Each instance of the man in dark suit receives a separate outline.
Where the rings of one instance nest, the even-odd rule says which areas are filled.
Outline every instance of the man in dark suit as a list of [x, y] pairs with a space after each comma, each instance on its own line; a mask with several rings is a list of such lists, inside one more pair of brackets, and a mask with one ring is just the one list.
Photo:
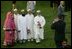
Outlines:
[[65, 30], [66, 24], [63, 20], [63, 16], [61, 14], [59, 17], [58, 15], [58, 19], [57, 17], [53, 22], [51, 26], [52, 27], [50, 28], [55, 30], [55, 34], [54, 38], [57, 48], [60, 46], [59, 42], [65, 38]]

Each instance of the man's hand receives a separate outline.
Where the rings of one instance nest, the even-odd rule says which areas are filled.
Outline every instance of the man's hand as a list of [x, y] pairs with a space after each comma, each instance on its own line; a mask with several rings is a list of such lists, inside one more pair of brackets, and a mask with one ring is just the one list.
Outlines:
[[27, 29], [27, 33], [30, 33], [30, 29]]
[[38, 20], [38, 26], [41, 26], [40, 22]]
[[57, 18], [55, 19], [54, 19], [53, 23], [57, 22], [58, 21], [60, 20]]
[[3, 28], [3, 30], [6, 30], [6, 28]]
[[42, 28], [40, 22], [38, 20], [38, 25], [40, 29]]

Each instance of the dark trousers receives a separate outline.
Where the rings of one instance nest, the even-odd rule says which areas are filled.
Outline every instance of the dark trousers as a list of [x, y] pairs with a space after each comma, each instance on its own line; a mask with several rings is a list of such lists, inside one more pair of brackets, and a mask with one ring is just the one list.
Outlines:
[[61, 46], [60, 41], [56, 40], [55, 39], [56, 48], [59, 48]]
[[61, 42], [64, 38], [65, 40], [65, 34], [63, 33], [64, 34], [60, 34], [56, 33], [54, 38], [56, 46], [56, 48], [59, 48], [61, 46]]

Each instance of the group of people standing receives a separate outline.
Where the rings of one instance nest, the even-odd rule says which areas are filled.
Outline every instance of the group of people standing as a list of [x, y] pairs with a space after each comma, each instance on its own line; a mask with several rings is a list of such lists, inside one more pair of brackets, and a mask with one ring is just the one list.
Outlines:
[[[12, 10], [7, 13], [4, 25], [3, 29], [5, 32], [5, 37], [3, 45], [5, 46], [10, 45], [14, 46], [13, 45], [15, 44], [13, 43], [18, 41], [21, 43], [25, 43], [27, 41], [34, 41], [35, 38], [36, 43], [38, 43], [42, 40], [44, 40], [44, 26], [46, 22], [44, 16], [41, 15], [41, 11], [39, 10], [36, 11], [37, 15], [35, 16], [34, 17], [35, 10], [34, 12], [35, 9], [36, 1], [28, 1], [27, 4], [27, 12], [25, 15], [25, 10], [24, 9], [20, 10], [20, 12], [17, 11], [19, 10], [15, 7], [14, 6], [15, 6], [15, 2], [13, 2], [13, 8]], [[66, 24], [64, 20], [65, 20], [64, 7], [63, 8], [64, 4], [64, 3], [65, 2], [61, 1], [59, 6], [58, 7], [58, 15], [54, 20], [51, 26], [51, 29], [55, 30], [55, 37], [54, 38], [57, 48], [62, 47], [60, 48], [64, 48], [63, 44], [64, 45], [63, 43], [61, 46], [60, 41], [61, 41], [65, 39], [65, 30]]]
[[15, 6], [14, 8], [15, 4], [13, 4], [13, 9], [7, 13], [4, 25], [3, 29], [5, 32], [5, 37], [3, 45], [5, 46], [9, 45], [13, 46], [15, 42], [19, 41], [17, 42], [21, 43], [25, 43], [27, 41], [34, 41], [35, 38], [36, 43], [38, 43], [42, 40], [44, 40], [44, 28], [43, 30], [46, 20], [45, 22], [45, 18], [41, 15], [41, 11], [39, 10], [37, 10], [37, 14], [34, 18], [34, 15], [32, 9], [30, 8], [27, 9], [27, 13], [25, 15], [25, 11], [23, 8], [19, 13], [18, 10]]
[[[43, 28], [45, 24], [45, 18], [41, 15], [41, 11], [39, 10], [37, 10], [37, 16], [33, 17], [35, 16], [33, 15], [31, 9], [28, 9], [27, 12], [29, 12], [25, 15], [23, 8], [21, 11], [21, 14], [14, 14], [14, 16], [15, 20], [14, 18], [15, 22], [16, 25], [15, 25], [17, 29], [16, 33], [18, 34], [16, 35], [18, 39], [19, 41], [20, 39], [20, 43], [27, 41], [25, 40], [31, 41], [29, 40], [33, 41], [33, 39], [36, 39], [36, 43], [40, 42], [39, 38], [44, 39], [44, 36], [43, 31], [44, 33]], [[16, 13], [17, 11], [17, 9], [13, 9], [15, 10]]]

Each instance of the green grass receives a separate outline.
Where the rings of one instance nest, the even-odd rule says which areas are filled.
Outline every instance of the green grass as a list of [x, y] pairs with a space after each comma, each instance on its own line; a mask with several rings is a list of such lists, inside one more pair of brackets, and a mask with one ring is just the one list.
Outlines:
[[[42, 11], [42, 15], [44, 16], [46, 20], [45, 28], [44, 37], [45, 35], [45, 40], [40, 43], [41, 44], [37, 44], [34, 42], [28, 42], [24, 44], [17, 44], [13, 47], [16, 48], [56, 48], [56, 46], [54, 40], [54, 32], [55, 31], [51, 30], [51, 24], [53, 20], [57, 15], [57, 7], [54, 8], [54, 9], [50, 7], [50, 2], [48, 1], [37, 1], [36, 7], [35, 11], [39, 9]], [[2, 43], [3, 45], [4, 36], [4, 32], [2, 28], [3, 28], [3, 24], [6, 16], [7, 10], [8, 12], [11, 8], [11, 1], [1, 1], [1, 46], [3, 49]], [[67, 16], [66, 17], [65, 19], [66, 23], [66, 37], [68, 40], [68, 44], [72, 45], [71, 44], [71, 11], [67, 11], [69, 12], [65, 12]], [[25, 10], [26, 8], [26, 1], [17, 1], [16, 6], [17, 4], [17, 7], [19, 10], [24, 8]]]

